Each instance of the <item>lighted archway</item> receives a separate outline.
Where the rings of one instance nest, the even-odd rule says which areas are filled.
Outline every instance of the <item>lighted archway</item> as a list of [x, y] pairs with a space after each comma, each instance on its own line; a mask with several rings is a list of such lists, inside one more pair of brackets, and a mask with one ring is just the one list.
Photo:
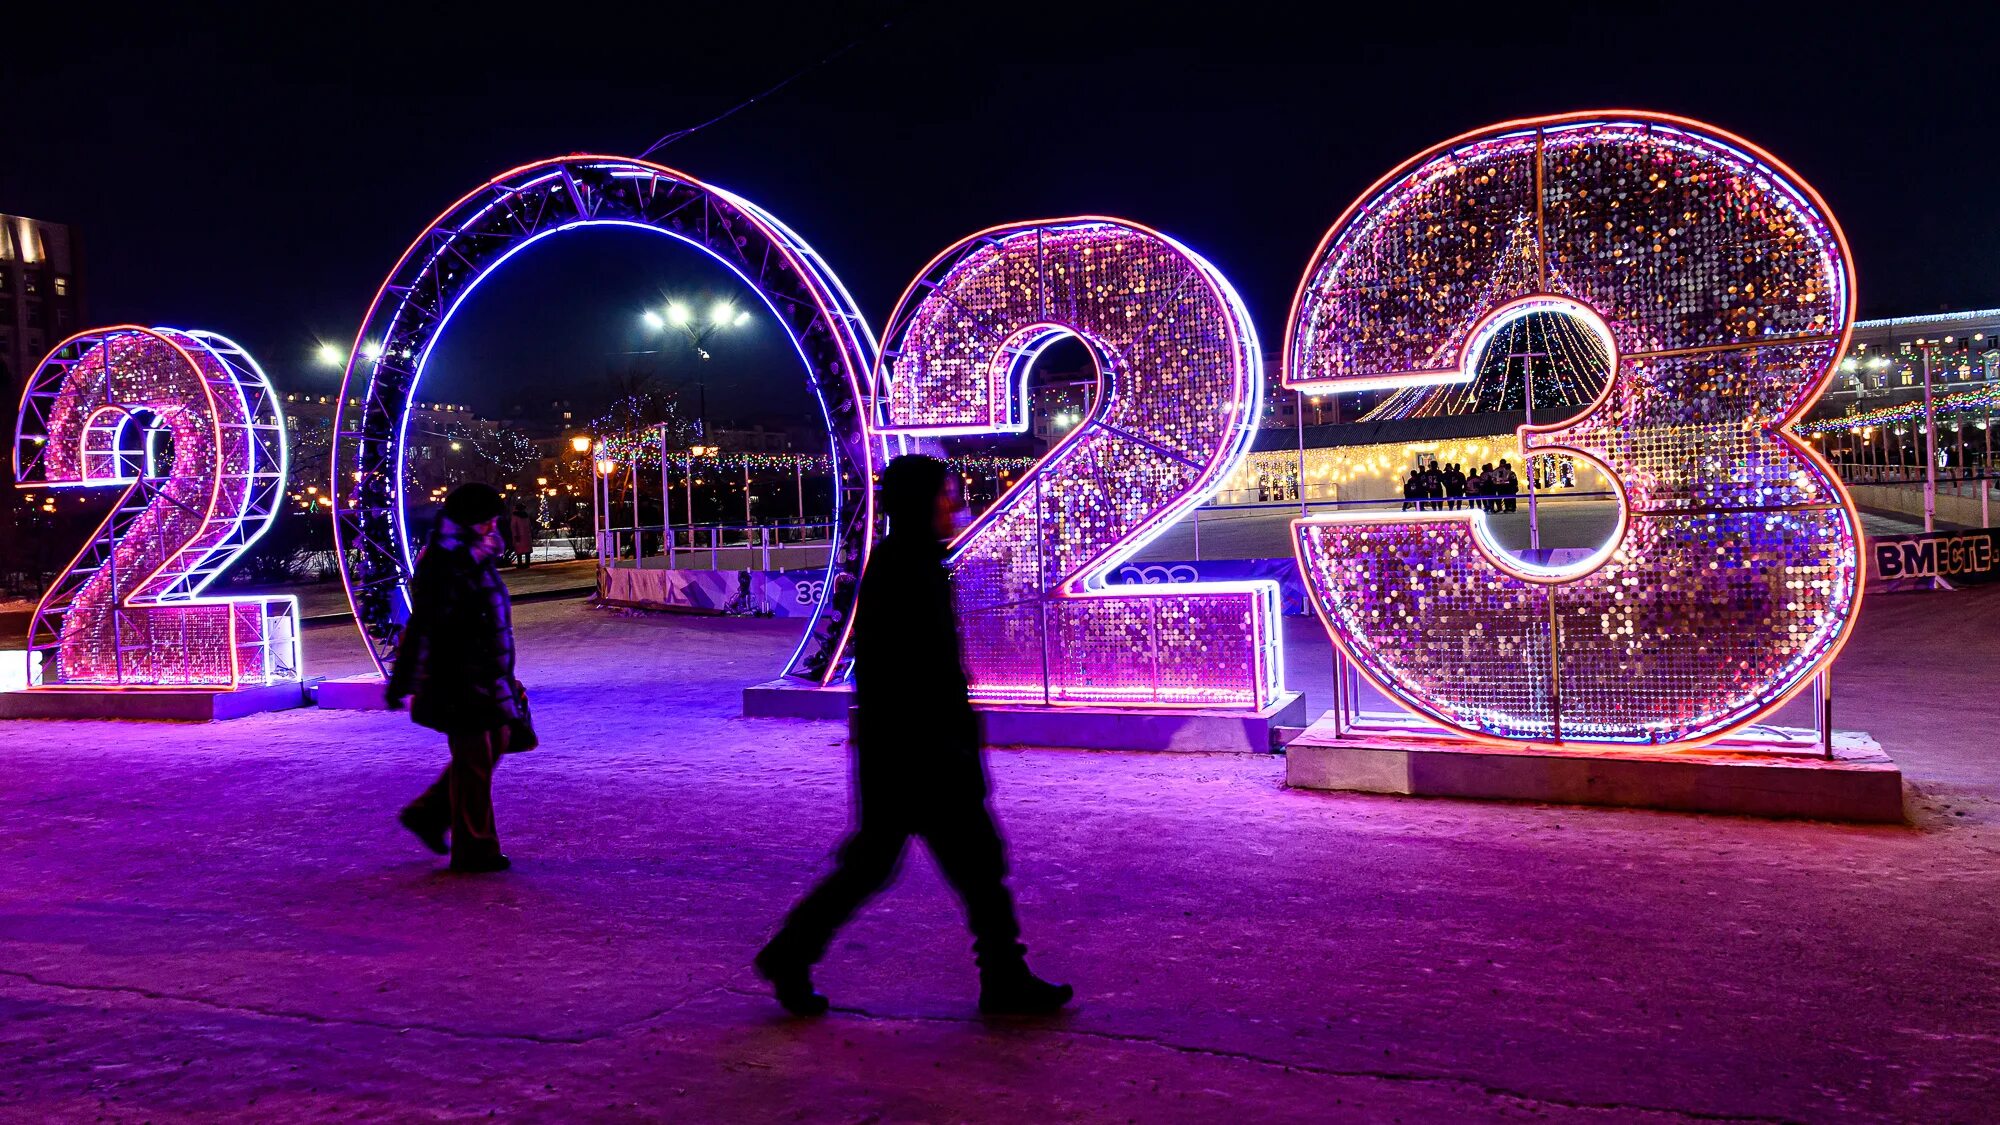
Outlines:
[[637, 159], [573, 154], [530, 164], [502, 174], [455, 202], [413, 242], [377, 292], [357, 337], [337, 408], [333, 452], [336, 537], [350, 604], [378, 667], [387, 667], [408, 608], [408, 582], [413, 564], [399, 484], [405, 424], [427, 361], [460, 304], [482, 280], [528, 246], [544, 237], [587, 226], [625, 226], [669, 236], [705, 252], [738, 275], [756, 293], [791, 339], [825, 419], [836, 483], [833, 542], [822, 597], [785, 669], [786, 674], [827, 684], [842, 677], [850, 607], [869, 548], [875, 454], [866, 429], [862, 396], [876, 351], [875, 338], [843, 286], [811, 247], [777, 220], [748, 201], [673, 169]]

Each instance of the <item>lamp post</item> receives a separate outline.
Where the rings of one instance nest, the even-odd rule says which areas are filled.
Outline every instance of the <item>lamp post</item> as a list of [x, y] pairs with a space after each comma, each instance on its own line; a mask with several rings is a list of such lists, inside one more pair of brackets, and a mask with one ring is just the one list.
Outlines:
[[569, 438], [569, 446], [572, 453], [584, 457], [586, 461], [585, 475], [591, 479], [590, 499], [586, 502], [591, 512], [594, 542], [596, 541], [599, 515], [596, 500], [597, 489], [596, 474], [589, 465], [588, 458], [593, 445], [593, 440], [587, 433], [576, 433]]
[[[1992, 454], [1991, 445], [1991, 408], [1989, 404], [1985, 409], [1980, 428], [1984, 436], [1984, 453], [1978, 481], [1981, 503], [1981, 527], [1991, 527], [1990, 510], [1990, 485]], [[1990, 348], [1984, 348], [1986, 338], [1984, 333], [1975, 333], [1973, 339], [1981, 370], [1981, 383], [1991, 390], [1993, 367], [1987, 358], [1993, 354]]]
[[671, 525], [670, 461], [667, 448], [668, 428], [663, 422], [659, 428], [658, 435], [660, 462], [660, 479], [662, 491], [662, 502], [663, 542], [669, 570], [674, 568], [675, 545]]
[[[729, 301], [719, 301], [711, 309], [707, 318], [701, 318], [684, 302], [676, 300], [669, 303], [664, 311], [645, 310], [641, 320], [650, 330], [661, 331], [671, 327], [679, 330], [702, 361], [712, 358], [705, 345], [714, 334], [725, 329], [741, 328], [749, 323], [752, 315], [747, 311], [738, 309]], [[695, 428], [698, 437], [705, 438], [705, 377], [697, 375], [698, 415]]]
[[[1298, 421], [1296, 431], [1297, 441], [1296, 464], [1298, 479], [1298, 495], [1301, 519], [1310, 515], [1306, 494], [1306, 479], [1303, 413], [1303, 391], [1295, 392], [1295, 411]], [[1196, 520], [1196, 533], [1198, 537], [1198, 514]]]
[[610, 532], [611, 475], [616, 469], [616, 462], [603, 455], [601, 443], [598, 444], [593, 465], [593, 525], [600, 564], [607, 557], [606, 540]]
[[[1918, 341], [1923, 383], [1925, 479], [1923, 512], [1925, 533], [1934, 532], [1934, 516], [1936, 492], [1935, 431], [1931, 366], [1929, 358], [1929, 344], [1922, 339]], [[1951, 338], [1946, 336], [1945, 342], [1949, 343]]]
[[694, 457], [713, 456], [719, 452], [719, 447], [713, 446], [695, 445], [690, 448], [686, 463], [686, 500], [687, 522], [690, 532], [690, 551], [695, 548], [693, 529], [695, 525], [693, 501], [694, 469]]

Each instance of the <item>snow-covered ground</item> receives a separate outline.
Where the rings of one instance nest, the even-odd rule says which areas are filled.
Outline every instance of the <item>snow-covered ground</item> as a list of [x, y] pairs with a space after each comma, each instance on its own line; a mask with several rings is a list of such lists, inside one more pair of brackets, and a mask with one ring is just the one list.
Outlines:
[[[1835, 677], [1839, 718], [1874, 731], [1909, 771], [1914, 827], [1878, 828], [1285, 791], [1276, 758], [1008, 751], [990, 757], [1034, 965], [1079, 989], [1074, 1012], [1046, 1023], [982, 1023], [958, 910], [925, 860], [843, 934], [819, 978], [838, 1008], [818, 1023], [784, 1020], [747, 969], [750, 954], [821, 865], [847, 818], [845, 754], [838, 725], [739, 718], [738, 689], [772, 675], [797, 636], [788, 623], [616, 614], [564, 599], [518, 606], [522, 676], [533, 687], [544, 748], [505, 760], [497, 776], [500, 834], [517, 867], [501, 877], [452, 877], [394, 823], [394, 813], [442, 764], [442, 741], [395, 714], [299, 711], [210, 726], [0, 723], [0, 1120], [893, 1120], [1221, 1120], [1971, 1120], [1990, 1116], [2000, 1079], [2000, 760], [2000, 696], [1991, 691], [2000, 590], [1873, 598]], [[359, 671], [366, 659], [350, 626], [321, 625], [306, 633], [314, 672]], [[1307, 680], [1324, 643], [1312, 621], [1293, 621], [1293, 675]]]

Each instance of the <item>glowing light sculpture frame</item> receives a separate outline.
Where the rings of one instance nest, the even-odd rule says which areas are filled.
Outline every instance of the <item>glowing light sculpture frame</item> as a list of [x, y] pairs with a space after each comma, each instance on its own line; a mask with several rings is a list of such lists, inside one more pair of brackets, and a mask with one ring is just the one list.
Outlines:
[[1567, 312], [1603, 334], [1614, 362], [1606, 388], [1587, 411], [1563, 423], [1520, 428], [1523, 452], [1565, 452], [1595, 462], [1616, 490], [1622, 519], [1611, 541], [1587, 561], [1555, 569], [1518, 562], [1496, 544], [1481, 512], [1330, 514], [1294, 521], [1295, 548], [1306, 586], [1343, 659], [1410, 712], [1477, 741], [1616, 746], [1701, 746], [1758, 721], [1822, 675], [1851, 632], [1863, 590], [1858, 516], [1834, 473], [1790, 428], [1832, 376], [1853, 326], [1852, 268], [1845, 240], [1820, 197], [1768, 153], [1706, 124], [1655, 114], [1608, 110], [1505, 123], [1457, 137], [1411, 159], [1364, 192], [1327, 234], [1301, 283], [1287, 329], [1284, 385], [1313, 394], [1469, 380], [1483, 339], [1523, 310]]
[[455, 202], [417, 237], [379, 288], [355, 341], [336, 413], [334, 462], [335, 531], [350, 602], [377, 666], [386, 670], [408, 610], [408, 582], [414, 559], [401, 500], [401, 469], [410, 405], [432, 351], [461, 302], [492, 272], [539, 239], [584, 226], [621, 226], [665, 235], [709, 254], [754, 290], [795, 345], [825, 420], [835, 467], [835, 539], [821, 600], [784, 672], [825, 685], [844, 678], [851, 603], [870, 545], [876, 456], [866, 430], [863, 390], [876, 350], [873, 334], [843, 286], [811, 247], [765, 211], [735, 195], [665, 166], [631, 158], [580, 154], [544, 160], [506, 171]]
[[1106, 576], [1210, 495], [1247, 452], [1261, 408], [1261, 354], [1250, 318], [1226, 278], [1201, 256], [1157, 231], [1115, 218], [1085, 216], [999, 226], [968, 237], [932, 260], [898, 302], [874, 378], [878, 433], [913, 439], [1022, 432], [1029, 426], [1027, 378], [1036, 356], [1061, 336], [1075, 336], [1090, 346], [1100, 382], [1092, 412], [956, 539], [949, 557], [973, 698], [989, 703], [1260, 710], [1284, 695], [1278, 587], [1270, 581], [1191, 583], [1163, 589], [1107, 585]]
[[[14, 445], [16, 487], [58, 490], [126, 485], [120, 500], [40, 601], [30, 623], [31, 683], [40, 687], [218, 689], [297, 682], [302, 676], [297, 599], [290, 597], [204, 597], [209, 584], [269, 529], [282, 498], [288, 471], [286, 439], [274, 389], [252, 356], [217, 333], [122, 325], [84, 331], [57, 345], [28, 381], [17, 416]], [[155, 465], [158, 429], [173, 435], [173, 458], [164, 474]]]

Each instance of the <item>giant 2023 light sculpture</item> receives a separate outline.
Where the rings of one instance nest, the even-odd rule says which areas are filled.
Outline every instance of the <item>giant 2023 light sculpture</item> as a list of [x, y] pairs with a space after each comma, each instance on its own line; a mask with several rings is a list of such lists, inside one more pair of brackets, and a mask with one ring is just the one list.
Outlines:
[[59, 344], [30, 379], [17, 416], [13, 466], [19, 487], [55, 490], [125, 486], [120, 500], [41, 600], [30, 624], [30, 651], [42, 654], [38, 684], [49, 687], [222, 688], [295, 681], [301, 677], [297, 600], [290, 597], [204, 597], [202, 591], [268, 529], [283, 491], [287, 464], [283, 428], [270, 382], [243, 349], [217, 334], [119, 325], [80, 333]]
[[390, 661], [408, 608], [408, 579], [415, 561], [403, 511], [403, 452], [411, 403], [436, 343], [465, 298], [492, 272], [544, 238], [585, 227], [621, 227], [664, 235], [708, 254], [750, 286], [794, 345], [826, 424], [836, 480], [836, 536], [819, 603], [784, 671], [823, 685], [845, 677], [851, 602], [870, 544], [874, 455], [860, 403], [875, 351], [874, 337], [843, 286], [809, 245], [766, 212], [741, 197], [664, 166], [625, 157], [575, 155], [546, 160], [507, 171], [459, 199], [423, 231], [384, 280], [365, 318], [343, 383], [335, 432], [335, 530], [351, 603], [378, 667]]
[[954, 542], [950, 558], [967, 670], [974, 698], [992, 702], [1258, 709], [1282, 692], [1277, 585], [1267, 581], [1176, 585], [1166, 589], [1106, 588], [1104, 576], [1206, 497], [1244, 454], [1260, 409], [1260, 352], [1250, 320], [1226, 279], [1200, 256], [1157, 232], [1114, 219], [1083, 217], [998, 227], [967, 238], [934, 259], [896, 306], [875, 380], [880, 433], [919, 438], [1021, 432], [1029, 426], [1027, 377], [1035, 357], [1054, 340], [1072, 334], [1087, 343], [1098, 368], [1098, 394], [1091, 413]]
[[1296, 298], [1286, 346], [1286, 385], [1317, 393], [1467, 379], [1485, 340], [1508, 319], [1534, 311], [1568, 312], [1601, 334], [1615, 360], [1611, 382], [1590, 409], [1567, 423], [1522, 429], [1523, 450], [1563, 450], [1597, 461], [1619, 492], [1622, 522], [1608, 545], [1587, 561], [1561, 570], [1525, 565], [1495, 546], [1477, 513], [1326, 515], [1295, 521], [1295, 550], [1314, 604], [1347, 658], [1396, 700], [1439, 724], [1476, 737], [1523, 742], [1682, 745], [1711, 741], [1770, 712], [1831, 662], [1851, 628], [1862, 592], [1857, 515], [1828, 467], [1788, 430], [1814, 400], [1847, 342], [1854, 302], [1848, 248], [1821, 199], [1778, 162], [1746, 142], [1691, 120], [1609, 111], [1507, 123], [1449, 141], [1388, 174], [1350, 208], [1319, 247]]

